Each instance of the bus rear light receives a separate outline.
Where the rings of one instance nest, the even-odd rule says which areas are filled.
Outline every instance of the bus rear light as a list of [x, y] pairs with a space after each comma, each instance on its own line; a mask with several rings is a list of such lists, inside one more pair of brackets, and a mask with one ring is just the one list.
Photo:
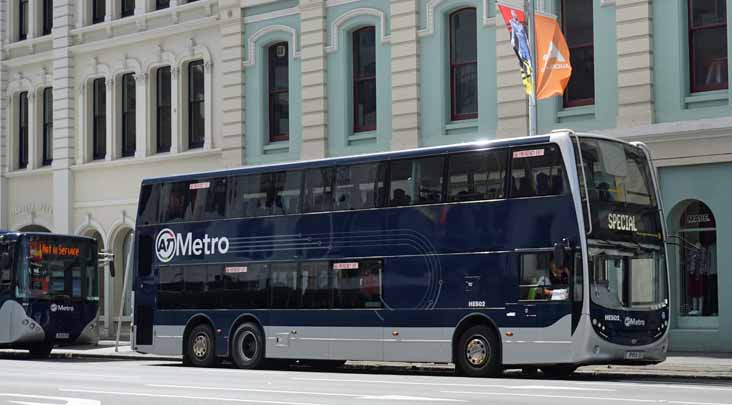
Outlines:
[[510, 337], [514, 336], [514, 333], [510, 331], [508, 331], [507, 333], [506, 331], [506, 336]]

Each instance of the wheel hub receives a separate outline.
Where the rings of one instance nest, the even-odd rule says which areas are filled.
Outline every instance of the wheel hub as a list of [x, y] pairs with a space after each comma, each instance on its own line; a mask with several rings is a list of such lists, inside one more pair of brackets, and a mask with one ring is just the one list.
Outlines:
[[192, 347], [192, 351], [195, 357], [199, 359], [203, 359], [207, 356], [209, 349], [209, 338], [203, 334], [199, 334], [194, 338], [194, 342]]
[[481, 337], [476, 336], [468, 340], [465, 351], [466, 358], [469, 364], [476, 367], [479, 367], [483, 365], [488, 361], [489, 357], [488, 342]]
[[258, 348], [256, 336], [250, 331], [247, 331], [244, 335], [242, 339], [241, 348], [243, 357], [248, 360], [252, 360], [256, 355]]

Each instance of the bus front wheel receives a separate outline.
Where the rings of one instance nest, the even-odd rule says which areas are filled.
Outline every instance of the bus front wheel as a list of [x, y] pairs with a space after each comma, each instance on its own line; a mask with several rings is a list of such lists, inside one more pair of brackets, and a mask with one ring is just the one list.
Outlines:
[[494, 377], [499, 375], [502, 371], [500, 361], [498, 340], [493, 330], [484, 325], [477, 325], [468, 329], [460, 336], [456, 353], [456, 366], [458, 374], [470, 377]]
[[232, 343], [232, 360], [236, 366], [242, 369], [254, 369], [259, 367], [262, 363], [264, 355], [264, 338], [259, 327], [252, 323], [244, 323], [236, 329]]
[[185, 354], [186, 363], [196, 367], [211, 367], [216, 364], [216, 360], [213, 331], [211, 327], [205, 324], [201, 324], [194, 327], [189, 334]]

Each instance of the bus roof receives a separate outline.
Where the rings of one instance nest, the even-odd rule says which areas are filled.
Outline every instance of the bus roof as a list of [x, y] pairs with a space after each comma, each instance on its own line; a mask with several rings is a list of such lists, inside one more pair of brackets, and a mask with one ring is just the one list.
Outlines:
[[[142, 185], [212, 178], [218, 177], [288, 170], [296, 170], [333, 165], [364, 163], [375, 161], [389, 160], [432, 155], [437, 155], [452, 152], [470, 151], [475, 149], [520, 146], [524, 146], [548, 142], [552, 135], [575, 134], [570, 130], [556, 130], [549, 134], [530, 137], [522, 137], [494, 140], [486, 140], [447, 145], [420, 148], [398, 151], [390, 151], [330, 158], [248, 166], [238, 168], [181, 174], [177, 175], [149, 178], [143, 180]], [[596, 134], [583, 133], [577, 135], [607, 139], [628, 143], [624, 141]]]

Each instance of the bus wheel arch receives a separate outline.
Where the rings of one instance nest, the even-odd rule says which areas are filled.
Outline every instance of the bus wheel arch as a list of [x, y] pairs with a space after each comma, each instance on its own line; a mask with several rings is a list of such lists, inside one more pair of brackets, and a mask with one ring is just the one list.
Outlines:
[[483, 314], [475, 313], [466, 316], [460, 321], [454, 331], [452, 338], [452, 360], [456, 367], [456, 372], [463, 374], [468, 374], [465, 369], [462, 352], [463, 348], [463, 337], [467, 332], [474, 331], [482, 332], [480, 333], [485, 336], [484, 343], [487, 344], [490, 354], [495, 357], [491, 359], [492, 365], [488, 365], [490, 370], [485, 375], [495, 375], [502, 367], [502, 339], [498, 328], [494, 321], [488, 316]]
[[216, 341], [214, 325], [213, 321], [207, 316], [203, 314], [197, 314], [189, 319], [184, 330], [182, 341], [182, 348], [183, 362], [185, 366], [197, 365], [193, 358], [191, 358], [189, 351], [189, 341], [191, 337], [191, 333], [199, 327], [207, 327], [210, 332], [210, 341], [209, 346], [213, 353], [212, 357], [214, 361], [216, 356], [215, 349], [216, 345], [215, 344]]

